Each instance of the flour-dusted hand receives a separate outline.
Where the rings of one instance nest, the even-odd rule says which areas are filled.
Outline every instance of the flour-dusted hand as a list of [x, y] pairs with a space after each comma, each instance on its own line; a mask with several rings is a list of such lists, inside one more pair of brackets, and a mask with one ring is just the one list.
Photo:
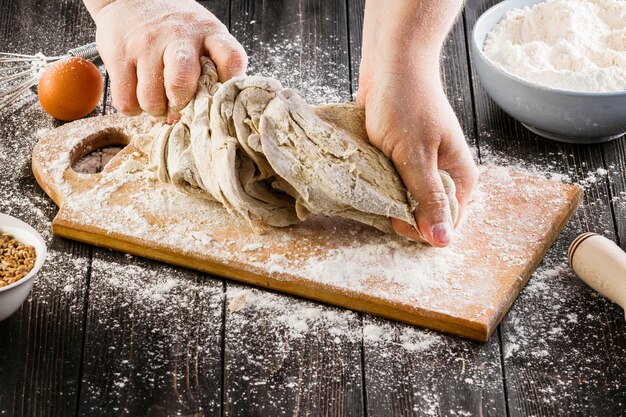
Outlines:
[[454, 181], [459, 205], [459, 220], [477, 181], [478, 172], [458, 121], [446, 97], [440, 80], [439, 53], [446, 35], [461, 7], [461, 2], [457, 0], [431, 2], [400, 0], [394, 8], [385, 7], [384, 0], [369, 0], [366, 5], [363, 42], [363, 58], [361, 64], [357, 102], [365, 106], [367, 131], [371, 141], [393, 162], [407, 188], [418, 204], [415, 215], [419, 232], [407, 223], [397, 219], [393, 220], [394, 229], [400, 234], [416, 240], [421, 236], [434, 246], [447, 246], [452, 240], [455, 223], [452, 218], [448, 199], [438, 170], [447, 171]]
[[243, 48], [213, 14], [193, 0], [133, 0], [121, 1], [99, 0], [83, 0], [97, 25], [96, 39], [99, 52], [110, 76], [113, 103], [119, 111], [133, 116], [143, 110], [155, 116], [163, 116], [167, 114], [170, 121], [177, 119], [180, 111], [194, 96], [200, 71], [200, 56], [209, 56], [216, 64], [220, 80], [224, 81], [246, 72], [247, 58]]

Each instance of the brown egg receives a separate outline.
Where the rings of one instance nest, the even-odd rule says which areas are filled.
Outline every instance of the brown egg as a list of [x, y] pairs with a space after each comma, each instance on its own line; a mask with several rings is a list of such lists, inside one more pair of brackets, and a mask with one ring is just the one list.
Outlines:
[[39, 101], [47, 113], [60, 120], [69, 121], [80, 119], [94, 110], [102, 97], [103, 87], [102, 75], [94, 64], [82, 58], [73, 57], [55, 62], [46, 68], [40, 78], [38, 86]]

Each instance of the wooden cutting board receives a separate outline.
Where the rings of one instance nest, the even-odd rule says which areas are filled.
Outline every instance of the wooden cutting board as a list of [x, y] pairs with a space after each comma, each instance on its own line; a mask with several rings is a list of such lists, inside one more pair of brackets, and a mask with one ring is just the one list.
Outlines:
[[[579, 187], [500, 167], [482, 167], [480, 185], [450, 248], [438, 249], [416, 243], [346, 220], [316, 216], [296, 226], [269, 230], [256, 235], [245, 221], [230, 215], [220, 206], [179, 193], [170, 185], [158, 182], [147, 166], [147, 156], [130, 142], [147, 132], [152, 125], [151, 119], [111, 115], [72, 122], [50, 132], [34, 148], [32, 163], [36, 180], [61, 209], [51, 225], [56, 235], [207, 272], [320, 301], [481, 341], [487, 340], [581, 200], [582, 192]], [[101, 173], [93, 175], [75, 173], [71, 167], [83, 156], [95, 149], [112, 145], [128, 145], [110, 161]]]

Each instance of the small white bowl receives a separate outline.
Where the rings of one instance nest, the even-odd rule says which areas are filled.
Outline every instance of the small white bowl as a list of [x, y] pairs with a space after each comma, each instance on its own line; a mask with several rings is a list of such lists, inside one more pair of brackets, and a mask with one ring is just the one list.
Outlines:
[[483, 45], [488, 34], [506, 13], [514, 9], [533, 6], [546, 0], [508, 0], [497, 4], [486, 11], [477, 21], [472, 32], [471, 43], [474, 67], [483, 86], [491, 98], [507, 113], [518, 120], [531, 131], [544, 137], [566, 143], [588, 144], [604, 142], [618, 138], [626, 133], [626, 91], [619, 92], [594, 93], [570, 91], [545, 87], [522, 79], [508, 73], [493, 63], [483, 51]]
[[34, 282], [35, 277], [42, 266], [46, 258], [47, 250], [44, 240], [38, 232], [30, 226], [22, 221], [11, 216], [0, 213], [0, 233], [9, 233], [17, 240], [24, 244], [27, 244], [35, 247], [36, 254], [35, 263], [32, 270], [26, 276], [12, 284], [0, 288], [0, 321], [4, 320], [18, 310], [29, 294]]

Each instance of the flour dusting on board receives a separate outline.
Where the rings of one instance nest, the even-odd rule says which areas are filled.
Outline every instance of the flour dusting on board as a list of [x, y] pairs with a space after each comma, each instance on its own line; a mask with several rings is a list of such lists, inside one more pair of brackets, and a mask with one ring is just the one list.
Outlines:
[[387, 243], [368, 243], [331, 251], [328, 258], [322, 260], [316, 259], [311, 259], [306, 262], [305, 269], [310, 276], [325, 277], [327, 281], [338, 282], [336, 281], [351, 282], [358, 286], [359, 282], [355, 277], [362, 276], [363, 270], [367, 270], [370, 276], [391, 282], [400, 281], [408, 292], [422, 294], [433, 288], [444, 288], [449, 285], [447, 277], [460, 267], [464, 256], [460, 253], [448, 249], [443, 257], [442, 250], [423, 246], [413, 256], [408, 252], [404, 250], [404, 245], [395, 240]]

